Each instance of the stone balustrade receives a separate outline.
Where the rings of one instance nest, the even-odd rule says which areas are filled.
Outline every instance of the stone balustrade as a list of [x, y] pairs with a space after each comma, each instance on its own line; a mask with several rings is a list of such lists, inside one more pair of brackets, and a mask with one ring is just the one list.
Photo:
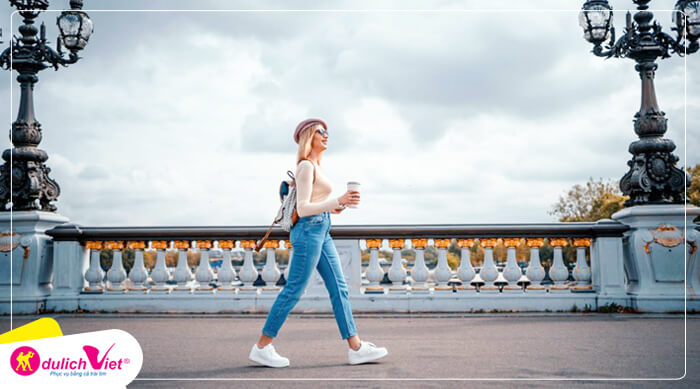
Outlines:
[[[137, 293], [185, 291], [190, 292], [203, 291], [212, 292], [219, 291], [264, 293], [280, 291], [277, 285], [282, 275], [277, 261], [277, 249], [292, 249], [288, 240], [268, 240], [264, 245], [266, 260], [264, 266], [255, 266], [251, 250], [255, 247], [255, 240], [238, 240], [239, 248], [244, 250], [244, 261], [237, 271], [233, 265], [231, 252], [236, 248], [234, 240], [213, 241], [205, 240], [189, 242], [185, 240], [171, 241], [87, 241], [85, 245], [90, 252], [91, 261], [84, 277], [87, 285], [82, 292], [87, 293]], [[485, 250], [484, 266], [478, 275], [469, 259], [476, 239], [457, 239], [457, 245], [461, 250], [460, 267], [452, 270], [447, 260], [447, 250], [451, 244], [452, 239], [435, 239], [433, 245], [439, 254], [435, 269], [428, 269], [423, 256], [429, 239], [410, 239], [416, 260], [408, 270], [402, 255], [407, 241], [403, 239], [388, 239], [389, 244], [393, 251], [391, 265], [387, 271], [391, 286], [381, 286], [385, 271], [379, 264], [379, 249], [382, 245], [382, 239], [369, 239], [363, 240], [369, 249], [369, 263], [361, 278], [370, 285], [361, 288], [360, 293], [417, 293], [456, 292], [485, 293], [493, 292], [517, 293], [593, 292], [590, 269], [585, 250], [591, 245], [591, 238], [575, 238], [570, 242], [565, 238], [550, 238], [549, 243], [554, 249], [554, 263], [548, 271], [553, 284], [546, 287], [541, 284], [547, 273], [540, 261], [539, 248], [543, 246], [545, 238], [529, 238], [525, 240], [530, 248], [530, 255], [526, 273], [516, 262], [515, 251], [520, 242], [519, 238], [504, 238], [503, 242], [507, 248], [507, 265], [500, 271], [494, 261], [493, 252], [497, 238], [483, 238], [478, 242]], [[571, 273], [564, 263], [561, 249], [568, 244], [576, 248], [576, 265]], [[220, 267], [211, 268], [208, 251], [215, 245], [220, 245], [223, 259]], [[134, 251], [135, 261], [127, 276], [123, 263], [122, 250], [125, 245]], [[171, 272], [165, 265], [165, 251], [179, 253], [177, 267]], [[100, 263], [100, 252], [108, 249], [112, 256], [110, 269], [105, 274]], [[187, 262], [188, 252], [199, 253], [199, 262], [194, 276]], [[151, 269], [146, 268], [143, 254], [150, 251], [157, 260]], [[266, 284], [260, 287], [253, 286], [259, 275]], [[495, 285], [497, 279], [506, 280], [502, 289]], [[168, 281], [177, 282], [177, 285], [167, 286]], [[427, 281], [432, 272], [432, 282]], [[570, 275], [575, 282], [569, 282]]]
[[[629, 225], [605, 219], [594, 223], [333, 226], [331, 230], [347, 282], [353, 309], [358, 312], [415, 312], [546, 311], [595, 310], [609, 305], [634, 306], [634, 295], [630, 295], [625, 245]], [[63, 224], [46, 231], [52, 242], [52, 286], [40, 310], [58, 311], [179, 312], [266, 312], [283, 286], [288, 265], [280, 262], [280, 254], [293, 259], [293, 249], [285, 232], [274, 228], [257, 261], [253, 257], [256, 240], [264, 234], [264, 227], [91, 227]], [[315, 271], [295, 312], [332, 312], [321, 277]], [[689, 267], [697, 273], [695, 242], [688, 238]], [[108, 267], [102, 268], [101, 259], [105, 255], [112, 256]], [[133, 260], [132, 266], [125, 266], [125, 249]], [[549, 257], [544, 264], [541, 254], [546, 248]], [[689, 291], [694, 295], [697, 282], [692, 282]]]
[[[597, 223], [570, 223], [493, 225], [369, 226], [334, 226], [331, 231], [336, 244], [354, 308], [358, 311], [423, 311], [544, 310], [596, 309], [600, 304], [598, 296], [605, 286], [594, 287], [592, 268], [600, 267], [600, 261], [606, 254], [597, 250], [596, 241], [610, 239], [621, 248], [625, 225], [609, 221]], [[185, 230], [170, 228], [106, 228], [65, 225], [48, 232], [54, 239], [55, 255], [76, 251], [74, 246], [79, 246], [90, 259], [73, 297], [48, 298], [47, 308], [60, 310], [155, 311], [266, 311], [283, 286], [277, 285], [283, 275], [278, 257], [280, 251], [293, 250], [284, 232], [275, 229], [263, 249], [264, 264], [254, 262], [255, 238], [262, 234], [257, 228], [193, 228]], [[331, 311], [321, 277], [314, 273], [297, 311]], [[563, 250], [567, 245], [576, 249], [576, 264], [572, 271], [564, 264]], [[110, 250], [112, 262], [105, 278], [99, 259], [102, 250]], [[516, 258], [516, 248], [522, 245], [530, 249], [526, 267], [521, 267]], [[122, 251], [125, 246], [133, 251], [134, 262], [128, 274], [124, 269]], [[500, 242], [506, 249], [505, 266], [498, 267], [493, 251]], [[553, 252], [550, 267], [542, 266], [540, 250], [547, 243]], [[448, 251], [451, 247], [459, 251], [459, 266], [449, 266]], [[477, 249], [483, 250], [483, 264], [475, 268], [472, 258]], [[628, 297], [612, 293], [606, 301], [624, 304]], [[425, 255], [432, 248], [437, 261], [429, 267]], [[216, 252], [221, 261], [221, 266], [211, 267], [209, 259]], [[144, 256], [157, 258], [151, 268], [145, 268]], [[176, 266], [165, 267], [165, 257], [178, 259]], [[380, 256], [387, 247], [391, 251], [390, 264]], [[620, 257], [605, 260], [611, 265], [623, 266]], [[234, 264], [234, 252], [242, 253], [242, 263]], [[415, 259], [407, 262], [404, 257], [407, 252]], [[197, 263], [187, 259], [199, 255]], [[56, 272], [75, 270], [54, 268]], [[363, 251], [368, 260], [362, 264]]]

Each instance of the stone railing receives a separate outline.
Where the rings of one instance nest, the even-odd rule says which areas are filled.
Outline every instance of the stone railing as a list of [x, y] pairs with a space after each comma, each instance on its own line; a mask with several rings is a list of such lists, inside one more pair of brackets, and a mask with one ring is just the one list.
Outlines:
[[[334, 226], [331, 230], [347, 281], [354, 309], [361, 311], [566, 310], [575, 309], [595, 309], [602, 303], [626, 303], [625, 284], [622, 257], [622, 236], [629, 227], [616, 222], [604, 221], [597, 223], [519, 224], [507, 225], [416, 225]], [[278, 248], [289, 249], [289, 258], [293, 258], [293, 250], [284, 231], [274, 230], [265, 246], [265, 265], [258, 267], [253, 260], [254, 238], [259, 238], [264, 232], [262, 227], [216, 228], [107, 228], [64, 225], [47, 232], [54, 239], [54, 289], [46, 304], [49, 310], [164, 311], [230, 311], [243, 312], [266, 311], [281, 288], [277, 285], [282, 275], [277, 258]], [[321, 277], [315, 273], [297, 310], [330, 311]], [[548, 270], [552, 285], [541, 285], [547, 274], [540, 261], [539, 250], [547, 239], [553, 250], [552, 266]], [[387, 272], [391, 285], [381, 285], [385, 271], [380, 265], [379, 252], [383, 242], [387, 242], [394, 252]], [[529, 261], [525, 275], [516, 261], [515, 251], [523, 238], [530, 250]], [[576, 248], [576, 265], [571, 273], [575, 282], [569, 282], [570, 273], [561, 252], [568, 243]], [[500, 271], [494, 260], [494, 249], [500, 237], [507, 251], [507, 263]], [[483, 265], [477, 275], [469, 256], [475, 243], [484, 248]], [[459, 267], [453, 269], [448, 265], [447, 252], [454, 238], [461, 254]], [[425, 265], [424, 252], [430, 241], [437, 252], [437, 265], [431, 270]], [[409, 239], [415, 255], [415, 262], [406, 269], [401, 253]], [[124, 268], [121, 254], [124, 249], [134, 250], [134, 262], [128, 274]], [[113, 263], [105, 273], [100, 265], [101, 250], [111, 250]], [[148, 251], [155, 252], [155, 264], [150, 270], [144, 266], [144, 254]], [[238, 267], [232, 266], [232, 252], [243, 249], [243, 263]], [[364, 272], [361, 263], [362, 244], [370, 251], [369, 263]], [[165, 265], [168, 250], [177, 257], [177, 265], [172, 269]], [[199, 259], [193, 270], [188, 263], [188, 253], [198, 252]], [[212, 258], [221, 259], [221, 267], [213, 268], [209, 263]], [[253, 285], [260, 275], [265, 285]], [[60, 284], [59, 279], [75, 281]]]
[[[549, 223], [550, 224], [364, 225], [364, 226], [333, 226], [331, 230], [348, 286], [353, 309], [359, 312], [480, 312], [482, 311], [561, 311], [561, 310], [597, 310], [614, 304], [644, 311], [683, 311], [684, 294], [688, 294], [688, 310], [698, 310], [696, 291], [700, 285], [696, 245], [698, 233], [691, 229], [685, 238], [687, 244], [679, 245], [677, 230], [661, 226], [635, 243], [635, 235], [628, 224], [606, 219], [594, 223]], [[66, 222], [44, 232], [47, 240], [46, 263], [38, 266], [33, 294], [27, 292], [27, 285], [16, 285], [13, 302], [14, 313], [39, 311], [118, 311], [119, 312], [266, 312], [285, 283], [282, 281], [284, 264], [279, 261], [280, 252], [293, 259], [293, 247], [289, 246], [288, 233], [274, 228], [262, 254], [264, 264], [254, 262], [254, 241], [264, 235], [265, 227], [85, 227]], [[297, 312], [332, 312], [322, 280], [316, 271], [296, 309]], [[680, 267], [680, 280], [689, 279], [685, 291], [673, 269], [651, 271], [657, 282], [650, 287], [647, 280], [649, 271], [635, 256], [634, 248], [643, 243], [652, 268], [665, 260], [664, 266]], [[539, 250], [545, 245], [551, 250], [551, 266], [543, 267]], [[498, 266], [493, 255], [497, 245], [505, 248], [505, 266]], [[111, 266], [106, 271], [101, 266], [101, 253], [107, 249], [111, 253]], [[129, 250], [134, 262], [127, 273], [123, 259], [124, 250]], [[565, 264], [563, 251], [575, 255], [575, 264], [571, 270]], [[426, 249], [437, 254], [435, 264], [430, 266], [425, 260]], [[472, 254], [479, 249], [480, 267], [474, 268]], [[380, 258], [380, 249], [389, 247], [391, 258]], [[516, 259], [516, 248], [520, 247], [521, 259], [528, 263], [521, 267]], [[2, 312], [9, 312], [7, 296], [3, 296]], [[655, 240], [655, 230], [667, 234]], [[686, 258], [678, 258], [687, 247]], [[452, 267], [447, 255], [451, 247]], [[411, 262], [404, 259], [407, 249]], [[522, 258], [523, 248], [530, 253]]]

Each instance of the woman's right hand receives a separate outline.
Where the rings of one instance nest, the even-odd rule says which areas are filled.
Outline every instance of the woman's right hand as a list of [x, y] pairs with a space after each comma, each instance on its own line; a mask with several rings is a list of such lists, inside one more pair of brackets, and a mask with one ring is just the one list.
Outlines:
[[360, 195], [359, 191], [355, 190], [348, 190], [347, 192], [338, 198], [339, 203], [342, 205], [346, 205], [346, 206], [359, 204], [360, 200]]

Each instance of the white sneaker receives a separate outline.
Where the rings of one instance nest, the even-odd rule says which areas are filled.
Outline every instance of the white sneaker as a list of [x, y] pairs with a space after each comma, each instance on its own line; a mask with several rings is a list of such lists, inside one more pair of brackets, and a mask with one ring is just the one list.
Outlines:
[[356, 364], [360, 364], [373, 361], [383, 357], [389, 353], [385, 347], [376, 347], [373, 343], [369, 342], [361, 341], [361, 345], [358, 350], [348, 349], [348, 355], [349, 363], [353, 365]]
[[257, 344], [254, 344], [249, 355], [249, 359], [263, 365], [270, 367], [284, 367], [289, 366], [289, 359], [281, 356], [277, 353], [272, 344], [269, 344], [262, 349], [257, 346]]

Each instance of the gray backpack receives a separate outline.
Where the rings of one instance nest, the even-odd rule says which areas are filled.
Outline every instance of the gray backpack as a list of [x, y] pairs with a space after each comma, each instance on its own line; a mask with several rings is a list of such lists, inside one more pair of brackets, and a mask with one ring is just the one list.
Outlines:
[[281, 205], [273, 224], [279, 224], [282, 229], [287, 232], [290, 232], [296, 221], [292, 219], [296, 211], [296, 187], [294, 174], [290, 171], [286, 172], [290, 177], [292, 181], [282, 181], [280, 188], [280, 195]]
[[[289, 233], [299, 217], [296, 211], [296, 193], [295, 176], [291, 171], [287, 171], [288, 176], [291, 178], [291, 181], [284, 180], [281, 182], [279, 192], [281, 204], [276, 217], [271, 225], [266, 232], [265, 236], [256, 243], [256, 251], [259, 251], [262, 247], [267, 239], [274, 225], [277, 224], [285, 231]], [[314, 167], [314, 177], [313, 182], [315, 183], [316, 176], [315, 165]]]

